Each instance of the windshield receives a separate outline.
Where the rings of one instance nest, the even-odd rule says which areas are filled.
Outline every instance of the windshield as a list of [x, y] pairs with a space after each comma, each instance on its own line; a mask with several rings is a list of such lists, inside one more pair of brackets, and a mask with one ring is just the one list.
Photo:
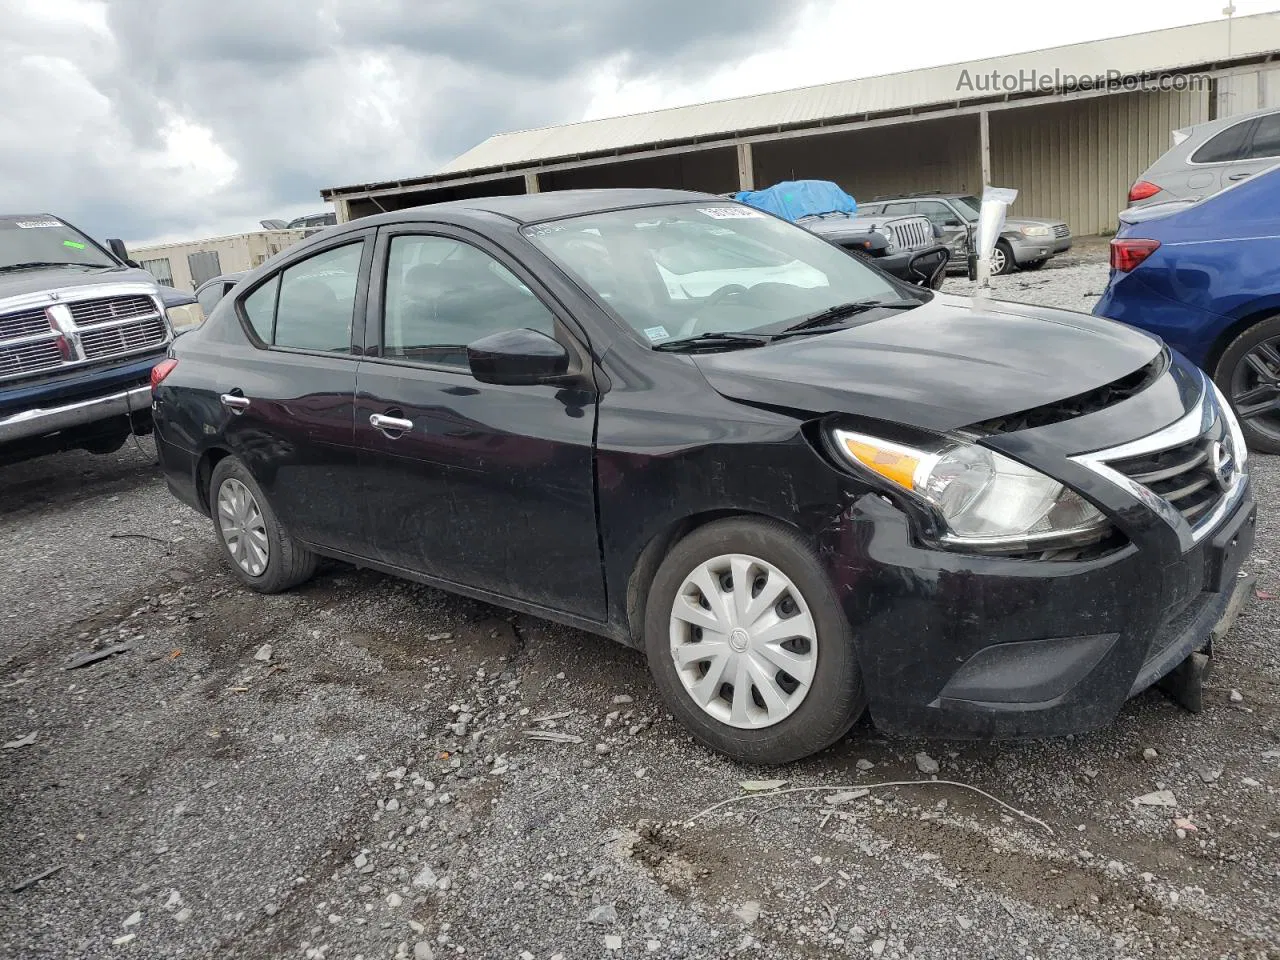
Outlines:
[[953, 203], [956, 209], [970, 222], [976, 222], [979, 218], [981, 207], [981, 202], [976, 196], [963, 196], [953, 198]]
[[0, 269], [20, 264], [37, 263], [71, 264], [94, 267], [117, 267], [89, 238], [58, 220], [50, 217], [36, 216], [26, 219], [0, 219]]
[[742, 205], [711, 201], [702, 203], [651, 207], [589, 215], [524, 228], [526, 235], [560, 265], [578, 279], [651, 344], [710, 333], [778, 332], [794, 320], [852, 301], [903, 300], [897, 287], [844, 251], [812, 233]]

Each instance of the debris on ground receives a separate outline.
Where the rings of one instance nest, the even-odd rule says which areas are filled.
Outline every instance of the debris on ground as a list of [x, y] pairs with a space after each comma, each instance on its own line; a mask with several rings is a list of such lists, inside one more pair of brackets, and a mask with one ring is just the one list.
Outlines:
[[65, 670], [79, 669], [93, 664], [113, 656], [131, 651], [135, 646], [130, 642], [121, 642], [99, 650], [83, 654], [75, 658], [64, 666]]
[[16, 749], [34, 744], [37, 738], [38, 731], [34, 731], [26, 735], [7, 742], [3, 744], [3, 749]]
[[915, 764], [920, 773], [927, 775], [937, 774], [940, 770], [940, 766], [938, 762], [926, 753], [920, 752], [915, 755]]

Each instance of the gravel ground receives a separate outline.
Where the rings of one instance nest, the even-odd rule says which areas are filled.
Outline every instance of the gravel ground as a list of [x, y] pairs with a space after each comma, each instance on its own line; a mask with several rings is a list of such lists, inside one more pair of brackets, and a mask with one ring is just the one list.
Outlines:
[[[448, 958], [736, 957], [1117, 958], [1280, 957], [1280, 731], [1275, 703], [1280, 672], [1280, 578], [1272, 567], [1280, 524], [1268, 508], [1280, 493], [1280, 461], [1260, 456], [1253, 463], [1261, 514], [1253, 570], [1260, 593], [1220, 649], [1205, 713], [1191, 717], [1155, 692], [1135, 698], [1107, 731], [1085, 737], [998, 746], [884, 739], [865, 724], [825, 754], [779, 771], [737, 766], [694, 745], [659, 705], [639, 654], [584, 634], [367, 572], [334, 565], [300, 590], [268, 599], [240, 590], [216, 556], [208, 523], [169, 497], [147, 441], [111, 456], [63, 455], [3, 470], [0, 485], [0, 957]], [[1106, 281], [1096, 247], [1056, 260], [1040, 272], [995, 279], [995, 296], [1088, 309]], [[777, 777], [818, 792], [747, 797], [739, 782]], [[74, 656], [124, 642], [132, 648], [79, 670], [64, 669]], [[1135, 806], [1133, 797], [1168, 789], [1171, 807]], [[857, 791], [885, 781], [927, 781], [934, 760], [938, 782]], [[694, 819], [700, 811], [734, 796], [742, 800]], [[16, 893], [13, 888], [54, 867], [58, 871]]]

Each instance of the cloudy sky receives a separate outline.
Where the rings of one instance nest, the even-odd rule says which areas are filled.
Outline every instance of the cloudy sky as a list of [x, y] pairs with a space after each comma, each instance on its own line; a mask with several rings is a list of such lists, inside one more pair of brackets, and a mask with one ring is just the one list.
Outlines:
[[[0, 211], [58, 213], [100, 238], [185, 239], [254, 229], [261, 218], [283, 218], [323, 209], [321, 187], [428, 173], [493, 133], [972, 59], [1206, 20], [1221, 16], [1219, 0], [1163, 0], [1158, 4], [1089, 0], [1047, 5], [997, 2], [818, 0], [291, 0], [0, 0]], [[1234, 0], [1239, 16], [1280, 8], [1280, 0]]]

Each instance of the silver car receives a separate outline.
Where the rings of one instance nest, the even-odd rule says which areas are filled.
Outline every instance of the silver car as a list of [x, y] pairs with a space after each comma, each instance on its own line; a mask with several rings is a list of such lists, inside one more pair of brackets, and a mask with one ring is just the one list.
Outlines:
[[1247, 114], [1218, 119], [1172, 132], [1174, 146], [1153, 163], [1131, 187], [1128, 198], [1131, 208], [1175, 200], [1203, 199], [1280, 162], [1280, 108], [1269, 108]]
[[[964, 194], [944, 194], [931, 193], [887, 198], [877, 197], [874, 201], [859, 205], [859, 215], [882, 214], [886, 216], [916, 215], [925, 216], [937, 227], [942, 241], [950, 250], [949, 270], [966, 270], [971, 235], [976, 228], [982, 202], [977, 197]], [[992, 255], [991, 270], [994, 275], [1009, 273], [1016, 269], [1038, 270], [1050, 257], [1071, 249], [1072, 235], [1068, 225], [1062, 220], [1008, 217]]]

